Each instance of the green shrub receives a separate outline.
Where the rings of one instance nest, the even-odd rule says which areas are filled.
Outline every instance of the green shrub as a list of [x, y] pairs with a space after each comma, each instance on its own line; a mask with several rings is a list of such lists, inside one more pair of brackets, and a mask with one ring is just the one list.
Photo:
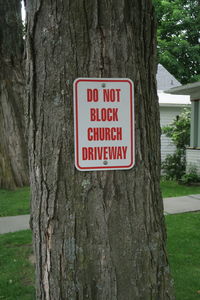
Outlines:
[[176, 151], [173, 155], [168, 155], [165, 160], [161, 165], [162, 170], [166, 179], [171, 180], [180, 180], [185, 173], [186, 167], [186, 156], [185, 154], [186, 150], [186, 146], [189, 145], [190, 135], [190, 125], [191, 113], [190, 109], [184, 109], [180, 115], [170, 124], [166, 126], [162, 127], [162, 133], [166, 134], [167, 137], [171, 138], [176, 147]]
[[182, 184], [189, 185], [195, 183], [200, 183], [200, 175], [197, 174], [197, 172], [196, 168], [191, 168], [188, 173], [185, 174], [181, 177], [180, 182]]
[[162, 162], [161, 166], [164, 176], [167, 180], [179, 180], [185, 174], [186, 166], [186, 162], [185, 151], [183, 150], [178, 149], [175, 153], [171, 155], [167, 155], [166, 159]]
[[185, 108], [177, 118], [170, 124], [162, 127], [162, 133], [166, 135], [167, 137], [171, 138], [174, 144], [176, 145], [177, 149], [185, 149], [190, 143], [190, 126], [191, 114], [191, 110], [187, 108]]

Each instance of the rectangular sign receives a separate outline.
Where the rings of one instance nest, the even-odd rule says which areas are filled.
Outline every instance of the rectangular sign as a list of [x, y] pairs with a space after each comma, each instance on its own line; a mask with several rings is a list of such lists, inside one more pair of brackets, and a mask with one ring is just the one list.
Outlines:
[[75, 164], [77, 169], [81, 171], [104, 170], [129, 169], [133, 167], [134, 163], [134, 125], [133, 82], [129, 79], [110, 79], [102, 78], [98, 79], [92, 78], [79, 78], [74, 81], [74, 106], [75, 148]]

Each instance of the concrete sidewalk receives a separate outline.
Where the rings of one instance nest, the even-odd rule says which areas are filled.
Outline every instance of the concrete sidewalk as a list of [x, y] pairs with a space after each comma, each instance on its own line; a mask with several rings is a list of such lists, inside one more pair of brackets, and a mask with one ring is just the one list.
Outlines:
[[164, 198], [164, 210], [165, 214], [172, 214], [188, 212], [199, 211], [200, 209], [200, 194], [197, 194], [195, 195], [184, 196], [180, 197]]
[[29, 223], [30, 217], [30, 215], [19, 215], [19, 216], [1, 217], [0, 220], [0, 234], [8, 233], [10, 232], [14, 232], [22, 230], [30, 229]]
[[[171, 214], [182, 213], [187, 212], [200, 211], [200, 194], [196, 195], [192, 195], [180, 197], [164, 198], [164, 213], [167, 214]], [[22, 230], [30, 229], [29, 223], [30, 215], [22, 215], [18, 216], [6, 217], [1, 217], [0, 220], [0, 234], [2, 234], [10, 232], [14, 232]]]

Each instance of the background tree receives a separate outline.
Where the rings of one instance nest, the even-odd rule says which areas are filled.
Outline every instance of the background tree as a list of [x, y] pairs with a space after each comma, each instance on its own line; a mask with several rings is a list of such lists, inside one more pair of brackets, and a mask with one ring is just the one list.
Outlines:
[[[32, 222], [36, 263], [36, 275], [37, 299], [116, 300], [126, 300], [173, 299], [166, 250], [166, 240], [162, 202], [159, 183], [160, 171], [160, 142], [159, 109], [155, 83], [156, 59], [155, 25], [151, 0], [101, 1], [88, 0], [60, 1], [28, 1], [27, 3], [28, 26], [27, 49], [27, 71], [29, 110], [29, 142], [30, 174], [32, 190]], [[77, 77], [131, 78], [135, 83], [135, 103], [136, 167], [127, 171], [105, 171], [81, 172], [76, 170], [74, 165], [73, 83]]]
[[24, 134], [24, 111], [23, 104], [25, 88], [23, 60], [23, 45], [22, 32], [21, 9], [21, 4], [20, 0], [15, 0], [11, 1], [7, 0], [0, 0], [0, 81], [0, 187], [7, 188], [14, 188], [18, 186], [28, 185], [27, 149]]
[[200, 0], [154, 0], [156, 10], [158, 25], [158, 33], [157, 31], [158, 44], [159, 62], [183, 84], [200, 80], [200, 38], [199, 34], [200, 30]]

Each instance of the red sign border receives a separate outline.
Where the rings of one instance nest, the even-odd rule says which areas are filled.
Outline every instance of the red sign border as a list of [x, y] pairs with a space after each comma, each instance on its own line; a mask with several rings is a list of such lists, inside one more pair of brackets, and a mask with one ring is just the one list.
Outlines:
[[[113, 169], [117, 170], [118, 169], [130, 169], [134, 166], [135, 162], [134, 157], [135, 159], [134, 144], [134, 136], [133, 134], [134, 130], [133, 101], [133, 81], [129, 79], [102, 79], [104, 78], [98, 79], [93, 79], [87, 78], [89, 79], [83, 78], [79, 78], [74, 81], [75, 93], [74, 101], [75, 117], [74, 115], [76, 127], [76, 131], [74, 135], [75, 141], [75, 164], [78, 170], [83, 171], [94, 171], [98, 169], [99, 170], [104, 170], [108, 171]], [[80, 82], [128, 82], [130, 86], [130, 113], [131, 139], [131, 163], [127, 166], [107, 166], [87, 167], [81, 167], [79, 164], [79, 145], [78, 134], [79, 130], [78, 123], [78, 83]]]

